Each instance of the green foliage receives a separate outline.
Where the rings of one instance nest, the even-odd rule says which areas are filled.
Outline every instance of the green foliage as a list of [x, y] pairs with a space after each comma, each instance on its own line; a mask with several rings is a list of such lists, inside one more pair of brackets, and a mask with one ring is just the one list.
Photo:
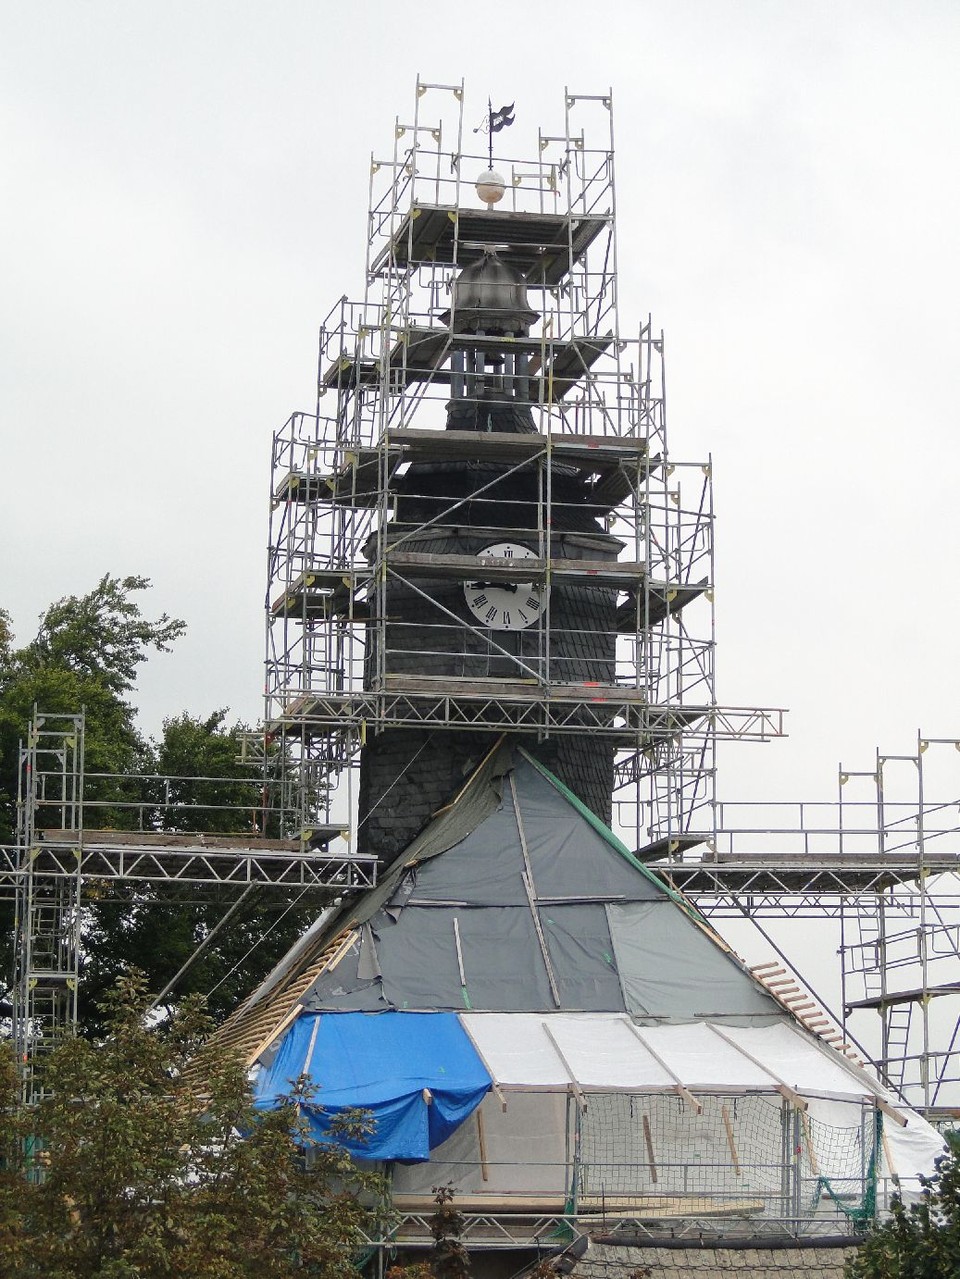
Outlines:
[[228, 833], [261, 833], [264, 784], [257, 778], [246, 781], [237, 779], [241, 732], [246, 731], [246, 725], [225, 726], [226, 710], [222, 709], [205, 718], [184, 714], [164, 720], [162, 738], [156, 750], [155, 769], [160, 776], [172, 778], [157, 795], [160, 826], [165, 830]]
[[[279, 1111], [255, 1114], [243, 1071], [216, 1049], [200, 1047], [210, 1024], [195, 1000], [186, 1002], [160, 1028], [145, 1028], [146, 987], [142, 978], [126, 976], [104, 1002], [107, 1036], [100, 1044], [81, 1039], [65, 1041], [51, 1058], [44, 1079], [52, 1094], [30, 1111], [18, 1104], [15, 1072], [8, 1058], [0, 1068], [0, 1106], [5, 1120], [0, 1138], [0, 1258], [14, 1279], [158, 1279], [187, 1275], [194, 1279], [261, 1279], [298, 1274], [326, 1279], [356, 1279], [351, 1259], [361, 1246], [366, 1213], [357, 1196], [377, 1197], [379, 1179], [357, 1171], [342, 1148], [315, 1144], [308, 1169], [301, 1148], [308, 1139], [294, 1101]], [[195, 1079], [203, 1079], [203, 1102], [197, 1100]]]
[[[219, 925], [237, 901], [238, 887], [215, 889], [168, 883], [161, 887], [114, 885], [100, 897], [84, 937], [85, 957], [81, 995], [81, 1014], [85, 1026], [97, 1030], [96, 1005], [129, 964], [145, 972], [153, 990], [160, 992]], [[158, 774], [151, 791], [156, 824], [164, 830], [224, 834], [260, 834], [263, 826], [263, 780], [237, 780], [241, 724], [227, 725], [225, 710], [203, 718], [184, 714], [167, 719], [151, 765]], [[262, 979], [315, 917], [319, 906], [316, 895], [295, 889], [260, 886], [250, 892], [199, 958], [177, 982], [175, 996], [210, 992], [209, 1009], [218, 1018], [229, 1013]]]
[[97, 679], [111, 692], [118, 697], [133, 690], [137, 669], [150, 649], [168, 652], [170, 643], [185, 631], [185, 623], [166, 614], [151, 622], [143, 618], [133, 594], [149, 588], [150, 580], [136, 575], [118, 579], [105, 575], [94, 590], [82, 597], [68, 596], [51, 605], [42, 617], [39, 632], [29, 648], [30, 658], [40, 666], [72, 671], [82, 678]]
[[845, 1270], [846, 1279], [955, 1279], [960, 1272], [960, 1133], [948, 1133], [948, 1152], [937, 1161], [937, 1170], [931, 1178], [921, 1177], [923, 1188], [919, 1201], [907, 1207], [898, 1198], [893, 1201], [891, 1217], [874, 1225], [855, 1257], [848, 1261]]
[[[87, 1029], [99, 1030], [96, 1006], [130, 964], [144, 972], [154, 990], [163, 990], [233, 903], [239, 890], [201, 891], [194, 885], [102, 884], [85, 920], [81, 1018]], [[176, 832], [250, 833], [257, 830], [260, 787], [251, 781], [209, 780], [236, 774], [241, 726], [225, 727], [225, 710], [203, 719], [184, 714], [165, 720], [162, 741], [153, 744], [148, 764], [151, 775], [141, 781], [148, 828]], [[256, 939], [242, 933], [244, 919], [252, 925], [262, 903], [252, 902], [224, 935], [219, 950], [211, 950], [176, 993], [204, 992], [238, 961]], [[234, 1002], [240, 993], [231, 981], [228, 994]], [[177, 774], [171, 779], [158, 774]]]
[[434, 1188], [436, 1208], [431, 1221], [431, 1232], [434, 1242], [431, 1266], [435, 1279], [469, 1279], [470, 1265], [467, 1250], [461, 1241], [464, 1225], [463, 1215], [453, 1206], [454, 1193], [451, 1185]]
[[[132, 690], [137, 668], [153, 650], [164, 651], [185, 629], [185, 623], [164, 613], [154, 622], [143, 617], [136, 595], [150, 587], [148, 579], [138, 577], [114, 578], [106, 574], [87, 596], [68, 596], [52, 604], [41, 617], [37, 636], [23, 647], [15, 648], [8, 614], [0, 615], [0, 843], [14, 839], [19, 741], [24, 735], [35, 705], [49, 714], [72, 714], [86, 708], [86, 768], [88, 773], [139, 773], [145, 771], [150, 756], [147, 745], [135, 728], [135, 710], [123, 697]], [[135, 792], [98, 794], [96, 782], [90, 783], [88, 799], [130, 799]], [[114, 825], [123, 825], [123, 811], [112, 814]]]
[[[0, 844], [15, 842], [20, 740], [24, 739], [35, 705], [47, 714], [73, 714], [86, 709], [86, 770], [89, 775], [100, 773], [135, 775], [150, 770], [150, 748], [136, 729], [134, 708], [122, 696], [132, 688], [136, 670], [153, 649], [164, 651], [185, 628], [185, 623], [164, 614], [154, 621], [144, 618], [136, 596], [150, 586], [143, 577], [114, 578], [106, 574], [87, 596], [68, 596], [52, 604], [41, 617], [37, 635], [23, 647], [15, 647], [9, 614], [0, 613]], [[86, 799], [106, 805], [97, 811], [103, 824], [121, 828], [137, 824], [140, 814], [136, 806], [143, 798], [141, 783], [129, 777], [110, 782], [88, 776]], [[0, 909], [0, 970], [5, 976], [12, 968], [12, 911], [6, 902]], [[60, 820], [56, 809], [39, 814], [38, 826], [55, 825]]]
[[[136, 729], [134, 706], [127, 700], [139, 666], [154, 651], [166, 651], [186, 625], [164, 613], [153, 621], [144, 616], [138, 597], [150, 586], [144, 577], [115, 578], [107, 575], [87, 595], [62, 598], [43, 613], [36, 637], [22, 647], [15, 647], [8, 615], [0, 611], [0, 844], [15, 840], [19, 740], [25, 735], [35, 705], [48, 714], [86, 713], [86, 828], [166, 830], [212, 834], [277, 834], [264, 828], [262, 779], [237, 780], [241, 724], [229, 725], [224, 709], [199, 718], [185, 712], [166, 719], [160, 742], [146, 741]], [[84, 888], [80, 1014], [84, 1033], [102, 1033], [97, 1004], [129, 964], [143, 970], [157, 992], [171, 980], [237, 901], [239, 887], [216, 890], [189, 885], [101, 884]], [[296, 890], [263, 888], [251, 893], [176, 987], [175, 995], [215, 990], [210, 1006], [215, 1015], [225, 1014], [256, 985], [312, 919], [318, 906], [309, 894], [300, 899]], [[12, 971], [12, 910], [8, 902], [0, 904], [0, 974]], [[48, 817], [41, 811], [39, 826], [59, 824], [59, 811], [53, 806]]]
[[[130, 962], [143, 969], [154, 992], [161, 992], [236, 903], [238, 890], [166, 884], [161, 887], [142, 885], [133, 888], [117, 885], [98, 900], [83, 938], [84, 958], [81, 981], [80, 1018], [85, 1033], [101, 1031], [95, 1005]], [[219, 1021], [253, 990], [317, 915], [319, 904], [314, 894], [260, 885], [248, 893], [227, 924], [177, 982], [171, 1001], [196, 993], [209, 995], [209, 1012]]]

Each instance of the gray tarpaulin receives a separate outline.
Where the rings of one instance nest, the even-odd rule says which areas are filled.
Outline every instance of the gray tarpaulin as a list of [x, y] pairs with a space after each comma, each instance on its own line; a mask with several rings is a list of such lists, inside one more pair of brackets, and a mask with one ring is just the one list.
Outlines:
[[667, 898], [659, 902], [607, 904], [606, 911], [627, 1011], [639, 1015], [680, 1020], [713, 1015], [774, 1015], [783, 1010], [740, 965]]
[[663, 896], [663, 888], [648, 878], [620, 854], [610, 838], [606, 838], [566, 800], [566, 796], [522, 756], [513, 772], [528, 851], [540, 897], [623, 897], [628, 900], [650, 900]]
[[516, 818], [508, 791], [506, 800], [455, 847], [417, 868], [412, 896], [414, 901], [468, 901], [473, 905], [526, 906], [527, 899], [521, 875], [523, 864], [519, 847]]
[[543, 907], [541, 914], [563, 1009], [583, 1011], [614, 1011], [623, 1008], [623, 999], [603, 903]]
[[360, 927], [360, 940], [334, 968], [320, 975], [302, 1001], [308, 1009], [379, 1011], [387, 1009], [512, 1012], [623, 1012], [680, 1020], [703, 1014], [769, 1015], [777, 1009], [742, 966], [699, 928], [694, 911], [633, 858], [608, 829], [544, 768], [521, 749], [501, 746], [490, 754], [457, 798], [421, 833], [381, 883], [337, 921]]
[[[489, 1009], [532, 1011], [553, 1009], [548, 980], [528, 907], [517, 907], [489, 907], [481, 911], [446, 907], [422, 908], [408, 907], [396, 924], [378, 935], [384, 997], [396, 1008]], [[465, 981], [465, 992], [461, 985], [454, 924], [457, 919]]]
[[359, 972], [361, 947], [358, 939], [333, 970], [323, 974], [317, 979], [300, 1000], [306, 1010], [311, 1011], [322, 1009], [350, 1011], [381, 1011], [389, 1007], [383, 999], [379, 979], [361, 976]]
[[[540, 774], [526, 758], [518, 754], [513, 775], [527, 849], [538, 898], [591, 897], [651, 900], [663, 896], [663, 888], [644, 876], [574, 809], [557, 787]], [[428, 901], [446, 902], [467, 901], [472, 905], [524, 905], [527, 899], [521, 874], [525, 868], [513, 798], [508, 785], [497, 808], [450, 850], [417, 867], [411, 897], [415, 902]]]

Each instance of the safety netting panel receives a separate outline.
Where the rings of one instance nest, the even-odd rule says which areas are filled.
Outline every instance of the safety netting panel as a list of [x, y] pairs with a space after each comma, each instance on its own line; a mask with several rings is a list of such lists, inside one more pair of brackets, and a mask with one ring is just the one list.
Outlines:
[[761, 1217], [796, 1220], [831, 1214], [853, 1216], [868, 1207], [875, 1174], [875, 1133], [873, 1107], [850, 1106], [846, 1126], [826, 1125], [808, 1117], [781, 1097], [767, 1094], [699, 1095], [700, 1114], [679, 1095], [606, 1093], [589, 1095], [579, 1120], [579, 1154], [574, 1181], [575, 1208], [581, 1216], [592, 1211], [643, 1216]]
[[820, 1103], [818, 1108], [834, 1114], [846, 1110], [848, 1122], [828, 1122], [816, 1114], [818, 1103], [813, 1101], [809, 1111], [797, 1113], [798, 1131], [796, 1145], [801, 1216], [821, 1216], [835, 1212], [857, 1225], [874, 1217], [881, 1148], [883, 1115], [872, 1106], [864, 1105], [859, 1110], [859, 1124], [854, 1124], [849, 1113], [853, 1108], [836, 1103]]

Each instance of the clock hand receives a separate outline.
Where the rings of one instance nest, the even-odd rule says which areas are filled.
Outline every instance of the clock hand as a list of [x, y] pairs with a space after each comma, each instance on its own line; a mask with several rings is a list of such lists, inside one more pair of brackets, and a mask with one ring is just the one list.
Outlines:
[[479, 590], [495, 589], [512, 593], [517, 593], [519, 589], [519, 585], [512, 583], [475, 581], [467, 584], [468, 589]]

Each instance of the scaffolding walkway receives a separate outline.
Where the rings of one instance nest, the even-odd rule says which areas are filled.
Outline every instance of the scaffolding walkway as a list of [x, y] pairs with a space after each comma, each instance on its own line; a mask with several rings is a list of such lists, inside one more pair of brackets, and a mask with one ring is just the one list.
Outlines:
[[[25, 1095], [30, 1100], [41, 1094], [44, 1060], [63, 1038], [75, 1032], [82, 957], [81, 925], [84, 902], [98, 896], [104, 884], [193, 885], [197, 890], [233, 888], [239, 893], [254, 885], [310, 890], [319, 903], [376, 885], [376, 859], [353, 852], [342, 826], [332, 824], [282, 831], [277, 825], [270, 780], [250, 769], [234, 779], [111, 775], [85, 772], [85, 713], [49, 714], [35, 710], [20, 752], [17, 845], [0, 847], [0, 896], [15, 901], [15, 963], [13, 993], [13, 1031], [18, 1060], [22, 1063]], [[170, 804], [169, 796], [180, 782], [241, 792], [244, 801]], [[217, 824], [237, 828], [230, 833], [216, 834]], [[189, 830], [190, 822], [213, 829]], [[276, 827], [276, 838], [259, 833]]]

